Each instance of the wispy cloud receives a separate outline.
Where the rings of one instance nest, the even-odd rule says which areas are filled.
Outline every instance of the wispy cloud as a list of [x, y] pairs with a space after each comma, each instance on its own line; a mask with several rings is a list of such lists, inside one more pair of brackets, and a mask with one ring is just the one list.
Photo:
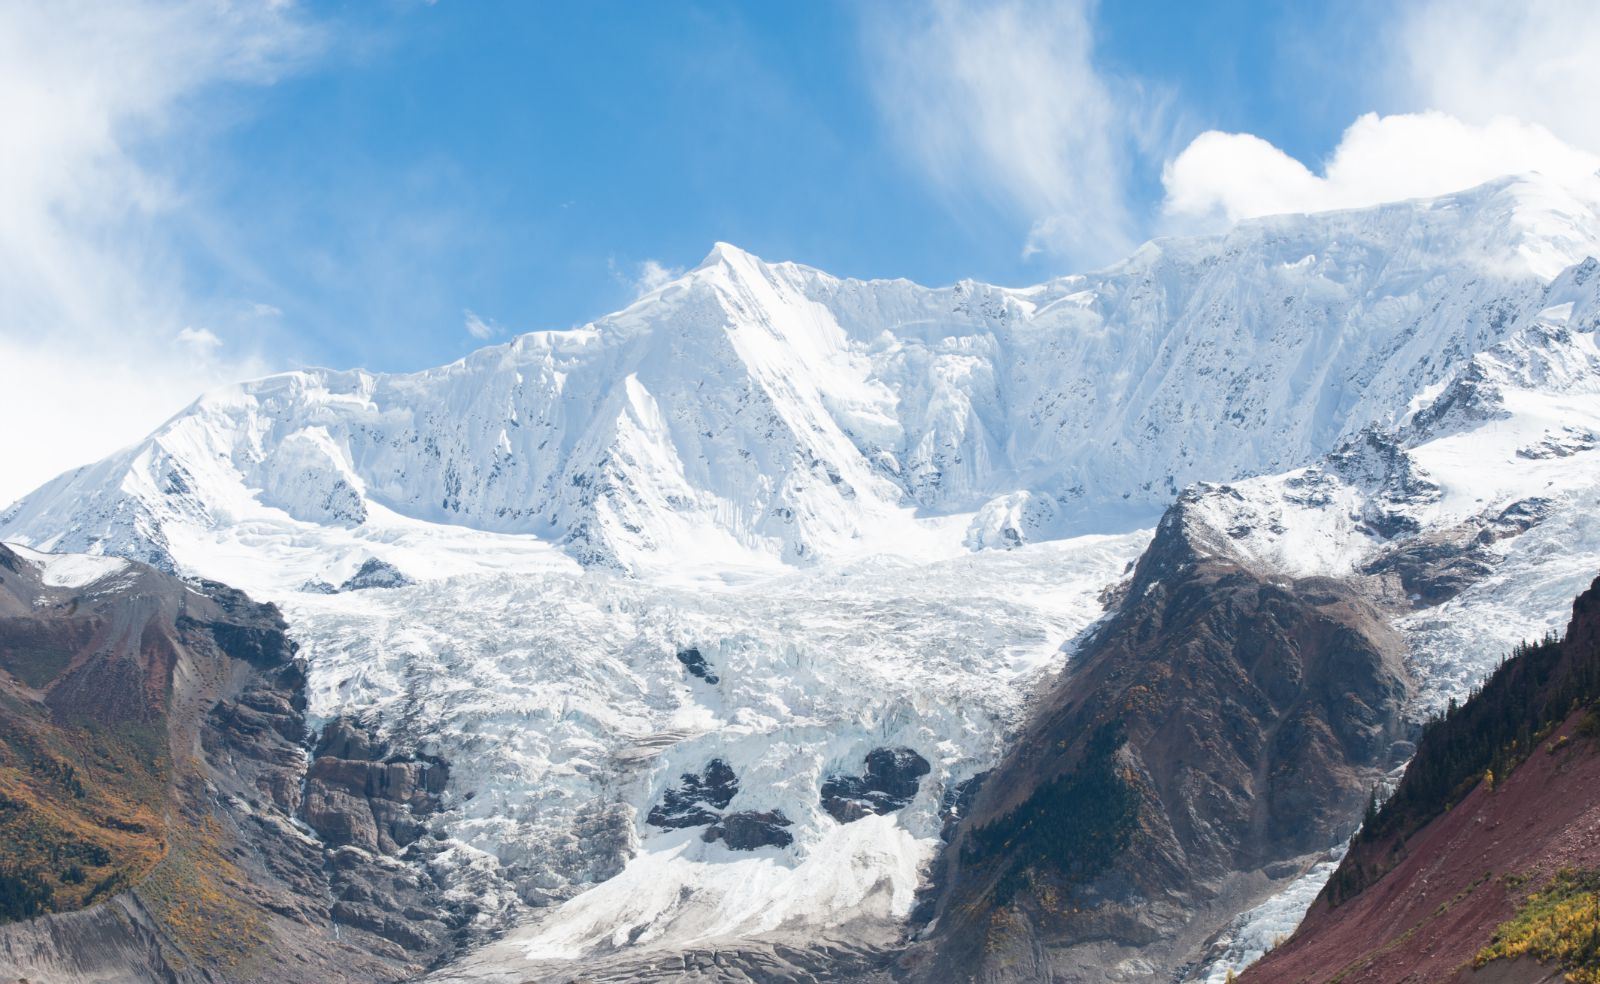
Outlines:
[[877, 8], [864, 24], [877, 101], [885, 121], [922, 170], [951, 195], [985, 197], [991, 204], [1020, 214], [1032, 223], [1024, 250], [1050, 252], [1074, 261], [1107, 260], [1129, 247], [1140, 233], [1140, 223], [1129, 204], [1129, 176], [1134, 152], [1161, 106], [1140, 86], [1108, 77], [1096, 65], [1093, 47], [1093, 4], [1085, 0], [1048, 3], [1030, 0], [940, 1], [926, 7]]
[[190, 0], [141, 0], [111, 5], [65, 0], [17, 0], [0, 6], [0, 180], [0, 362], [7, 369], [8, 385], [0, 388], [0, 418], [29, 421], [29, 426], [0, 428], [0, 501], [8, 500], [55, 473], [136, 439], [202, 388], [261, 368], [247, 352], [228, 357], [224, 340], [208, 330], [191, 329], [183, 272], [162, 222], [185, 206], [183, 191], [169, 182], [154, 143], [181, 130], [194, 100], [222, 85], [269, 83], [318, 50], [317, 31], [289, 3], [237, 4]]
[[628, 288], [635, 300], [662, 287], [683, 275], [685, 271], [684, 267], [670, 266], [655, 259], [649, 258], [626, 267], [618, 263], [614, 257], [607, 261], [612, 278]]
[[1600, 87], [1600, 5], [1588, 0], [1526, 0], [1514, 4], [1491, 0], [1423, 0], [1408, 7], [1397, 18], [1390, 85], [1414, 103], [1480, 124], [1505, 115], [1542, 125], [1564, 141], [1600, 153], [1600, 113], [1595, 112], [1593, 95]]
[[486, 340], [502, 333], [500, 326], [491, 320], [486, 320], [468, 308], [464, 313], [464, 328], [471, 337], [481, 340]]
[[682, 267], [670, 267], [654, 259], [647, 259], [638, 265], [637, 275], [632, 282], [636, 295], [642, 296], [661, 287], [683, 275], [684, 271]]
[[213, 358], [222, 347], [223, 341], [209, 329], [186, 326], [177, 333], [176, 340], [182, 345], [188, 347], [199, 359], [206, 360]]

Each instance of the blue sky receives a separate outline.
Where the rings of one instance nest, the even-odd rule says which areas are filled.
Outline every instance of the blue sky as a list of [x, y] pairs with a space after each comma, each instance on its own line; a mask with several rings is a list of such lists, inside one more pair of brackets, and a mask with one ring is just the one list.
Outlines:
[[439, 364], [515, 332], [576, 325], [627, 304], [645, 284], [696, 263], [716, 240], [849, 276], [1026, 283], [1111, 262], [1151, 235], [1212, 231], [1246, 215], [1353, 205], [1447, 191], [1530, 165], [1593, 168], [1600, 128], [1583, 95], [1599, 82], [1600, 13], [1588, 2], [1540, 0], [1525, 8], [1475, 0], [1327, 4], [944, 0], [923, 4], [808, 3], [189, 0], [19, 0], [0, 12], [0, 330], [1, 414], [31, 423], [0, 432], [1, 502], [66, 467], [135, 440], [205, 387], [303, 364], [405, 371]]
[[[204, 241], [193, 245], [198, 290], [249, 297], [283, 310], [276, 326], [313, 361], [388, 369], [416, 368], [453, 358], [477, 341], [460, 331], [466, 309], [510, 332], [581, 323], [629, 301], [644, 263], [690, 267], [719, 239], [769, 258], [798, 260], [846, 275], [948, 282], [962, 277], [1021, 284], [1117, 257], [1094, 248], [1022, 255], [1032, 216], [974, 195], [944, 193], [900, 149], [873, 91], [871, 30], [853, 4], [445, 3], [311, 7], [335, 36], [316, 64], [269, 87], [235, 86], [237, 123], [202, 148], [201, 166], [185, 176], [234, 239], [215, 256], [248, 260], [217, 264]], [[1097, 24], [1107, 67], [1184, 93], [1187, 136], [1211, 127], [1259, 133], [1297, 157], [1318, 159], [1359, 112], [1386, 108], [1360, 85], [1331, 85], [1325, 74], [1340, 57], [1328, 52], [1322, 67], [1298, 57], [1312, 36], [1329, 37], [1317, 16], [1262, 15], [1258, 4], [1226, 3], [1202, 14], [1197, 4], [1108, 4]], [[1140, 206], [1154, 210], [1160, 203], [1159, 161], [1145, 161], [1138, 175]]]

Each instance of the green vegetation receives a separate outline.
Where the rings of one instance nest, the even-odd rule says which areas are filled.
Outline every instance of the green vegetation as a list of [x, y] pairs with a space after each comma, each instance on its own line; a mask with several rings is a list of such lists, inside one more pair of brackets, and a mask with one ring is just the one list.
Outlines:
[[140, 894], [165, 927], [181, 942], [185, 951], [206, 967], [225, 971], [240, 965], [269, 941], [263, 916], [248, 905], [229, 887], [246, 883], [247, 877], [227, 856], [235, 848], [230, 832], [202, 807], [185, 809], [182, 821], [171, 826], [168, 853], [140, 884]]
[[1555, 961], [1566, 973], [1566, 979], [1575, 984], [1600, 984], [1600, 872], [1562, 870], [1543, 891], [1530, 895], [1513, 918], [1497, 928], [1491, 943], [1476, 954], [1472, 963], [1477, 969], [1494, 960], [1530, 957], [1542, 962]]
[[[1537, 744], [1539, 734], [1568, 715], [1578, 694], [1560, 694], [1550, 700], [1542, 695], [1559, 660], [1562, 644], [1552, 636], [1538, 642], [1521, 644], [1465, 705], [1452, 700], [1444, 714], [1429, 721], [1418, 745], [1418, 752], [1395, 795], [1383, 807], [1375, 824], [1362, 828], [1361, 840], [1374, 840], [1397, 832], [1414, 830], [1461, 799], [1487, 772], [1503, 778]], [[1588, 701], [1600, 695], [1587, 687]]]
[[53, 890], [32, 872], [8, 866], [0, 868], [0, 922], [31, 918], [49, 910]]
[[1100, 726], [1090, 738], [1077, 769], [1037, 788], [1027, 800], [1005, 816], [973, 830], [962, 857], [968, 863], [996, 860], [1011, 867], [996, 887], [997, 902], [1005, 905], [1023, 885], [1039, 874], [1060, 885], [1086, 882], [1105, 869], [1126, 848], [1137, 821], [1139, 797], [1136, 788], [1116, 768], [1115, 753], [1122, 743], [1121, 729], [1113, 722]]

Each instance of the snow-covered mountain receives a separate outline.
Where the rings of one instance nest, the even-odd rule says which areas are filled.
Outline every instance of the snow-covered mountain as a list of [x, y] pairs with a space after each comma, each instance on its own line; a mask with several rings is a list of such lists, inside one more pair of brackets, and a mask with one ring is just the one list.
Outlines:
[[[1512, 642], [1558, 620], [1600, 560], [1587, 520], [1600, 496], [1600, 274], [1600, 180], [1577, 187], [1525, 176], [1428, 201], [1245, 222], [1222, 236], [1155, 241], [1112, 268], [1024, 289], [851, 280], [717, 246], [698, 269], [579, 330], [534, 333], [415, 375], [299, 370], [209, 393], [136, 447], [60, 477], [0, 513], [0, 538], [41, 549], [127, 556], [228, 583], [280, 605], [310, 662], [310, 718], [356, 717], [395, 744], [452, 763], [432, 832], [447, 848], [427, 862], [439, 879], [494, 920], [521, 924], [485, 961], [569, 961], [616, 949], [856, 933], [891, 942], [969, 778], [995, 764], [1043, 681], [1065, 664], [1161, 518], [1194, 525], [1192, 540], [1266, 575], [1342, 577], [1391, 602], [1430, 701], [1461, 691]], [[909, 752], [927, 766], [906, 795], [828, 799], [827, 788], [872, 789], [869, 754]]]
[[0, 529], [71, 550], [106, 549], [169, 564], [174, 527], [217, 530], [260, 519], [356, 529], [395, 518], [541, 537], [583, 562], [627, 569], [700, 561], [838, 559], [906, 540], [919, 517], [975, 513], [965, 539], [983, 547], [1148, 521], [1187, 483], [1300, 467], [1370, 423], [1390, 423], [1464, 359], [1499, 342], [1560, 270], [1600, 250], [1600, 192], [1511, 178], [1447, 198], [1357, 211], [1248, 221], [1222, 237], [1154, 242], [1111, 269], [1019, 290], [969, 283], [931, 290], [903, 281], [851, 281], [718, 245], [700, 267], [620, 312], [577, 330], [532, 333], [441, 368], [405, 376], [306, 369], [210, 393], [134, 449], [54, 481], [0, 516]]

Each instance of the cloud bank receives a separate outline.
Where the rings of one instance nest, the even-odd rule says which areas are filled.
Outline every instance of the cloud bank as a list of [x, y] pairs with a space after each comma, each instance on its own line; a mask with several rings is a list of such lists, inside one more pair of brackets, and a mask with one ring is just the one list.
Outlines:
[[1600, 157], [1569, 146], [1543, 127], [1504, 116], [1480, 125], [1470, 124], [1440, 112], [1382, 116], [1365, 114], [1348, 127], [1320, 175], [1263, 139], [1252, 135], [1211, 131], [1201, 134], [1163, 169], [1166, 215], [1209, 227], [1259, 215], [1352, 208], [1405, 199], [1435, 196], [1471, 187], [1503, 175], [1538, 171], [1571, 179], [1592, 175], [1600, 165]]
[[1600, 113], [1595, 113], [1593, 96], [1600, 84], [1600, 5], [1589, 0], [1425, 0], [1407, 7], [1397, 16], [1391, 85], [1407, 101], [1480, 124], [1505, 115], [1540, 124], [1565, 142], [1600, 152]]

